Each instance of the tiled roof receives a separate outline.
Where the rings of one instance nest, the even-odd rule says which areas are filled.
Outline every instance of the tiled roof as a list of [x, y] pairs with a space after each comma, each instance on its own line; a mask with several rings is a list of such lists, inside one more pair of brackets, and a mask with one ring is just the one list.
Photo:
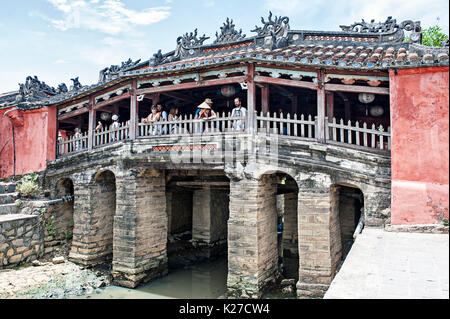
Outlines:
[[[409, 66], [413, 67], [448, 64], [449, 56], [448, 50], [442, 49], [438, 49], [425, 53], [421, 53], [417, 46], [412, 49], [406, 45], [394, 47], [395, 46], [389, 46], [347, 44], [326, 45], [316, 44], [303, 44], [301, 45], [292, 45], [288, 47], [273, 50], [249, 47], [238, 50], [231, 50], [220, 52], [215, 52], [199, 57], [186, 59], [181, 61], [165, 64], [154, 67], [150, 67], [146, 73], [164, 72], [192, 67], [207, 66], [219, 63], [248, 58], [270, 62], [285, 63], [308, 66], [315, 66], [319, 65], [332, 68], [367, 69], [387, 69], [392, 67]], [[132, 75], [133, 71], [123, 72], [123, 75]]]

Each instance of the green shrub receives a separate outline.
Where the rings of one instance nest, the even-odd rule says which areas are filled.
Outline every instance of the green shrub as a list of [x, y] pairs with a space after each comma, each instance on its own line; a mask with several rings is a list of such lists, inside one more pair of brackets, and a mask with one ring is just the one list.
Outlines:
[[28, 198], [34, 197], [35, 195], [39, 193], [40, 189], [38, 182], [39, 175], [35, 173], [32, 174], [28, 175], [27, 175], [22, 178], [16, 187], [16, 190], [21, 193], [22, 196]]

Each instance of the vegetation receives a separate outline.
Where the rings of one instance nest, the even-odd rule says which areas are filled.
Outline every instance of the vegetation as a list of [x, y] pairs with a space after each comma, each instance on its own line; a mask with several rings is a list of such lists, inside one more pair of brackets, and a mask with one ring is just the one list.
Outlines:
[[40, 185], [39, 187], [38, 180], [39, 176], [36, 172], [31, 174], [27, 175], [22, 178], [16, 187], [16, 189], [22, 196], [27, 198], [31, 198], [38, 194], [40, 190]]
[[422, 44], [426, 46], [437, 47], [442, 47], [447, 39], [448, 39], [448, 35], [444, 34], [441, 27], [437, 25], [435, 25], [423, 30], [422, 35]]
[[[440, 26], [436, 25], [423, 30], [422, 33], [422, 44], [426, 46], [435, 47], [440, 47], [444, 46], [445, 41], [449, 38], [449, 36], [442, 32], [442, 28]], [[410, 42], [410, 37], [405, 37], [403, 41], [404, 42]]]

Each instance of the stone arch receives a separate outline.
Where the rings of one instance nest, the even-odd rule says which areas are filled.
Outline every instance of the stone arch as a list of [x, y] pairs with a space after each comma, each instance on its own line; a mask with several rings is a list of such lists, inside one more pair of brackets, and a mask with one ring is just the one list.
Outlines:
[[340, 253], [342, 261], [345, 259], [353, 244], [353, 235], [361, 218], [364, 213], [364, 205], [365, 203], [363, 190], [354, 184], [346, 182], [340, 182], [332, 185], [332, 190], [333, 198], [335, 201], [334, 208], [338, 211], [334, 214], [338, 220], [336, 222], [338, 230], [335, 236], [340, 238], [341, 246], [341, 253]]

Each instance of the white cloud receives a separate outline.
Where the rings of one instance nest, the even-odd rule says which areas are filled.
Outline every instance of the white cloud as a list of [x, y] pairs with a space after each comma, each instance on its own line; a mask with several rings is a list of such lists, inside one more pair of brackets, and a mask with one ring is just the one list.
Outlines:
[[205, 1], [204, 2], [204, 6], [208, 8], [210, 8], [214, 6], [215, 6], [215, 1], [211, 0], [207, 0]]
[[52, 24], [57, 29], [64, 31], [74, 28], [80, 28], [98, 31], [108, 34], [115, 35], [132, 31], [134, 26], [145, 26], [159, 22], [169, 17], [171, 8], [167, 6], [148, 8], [138, 11], [127, 8], [121, 0], [46, 0], [62, 13], [62, 17], [58, 19], [46, 17], [41, 14], [41, 16]]

